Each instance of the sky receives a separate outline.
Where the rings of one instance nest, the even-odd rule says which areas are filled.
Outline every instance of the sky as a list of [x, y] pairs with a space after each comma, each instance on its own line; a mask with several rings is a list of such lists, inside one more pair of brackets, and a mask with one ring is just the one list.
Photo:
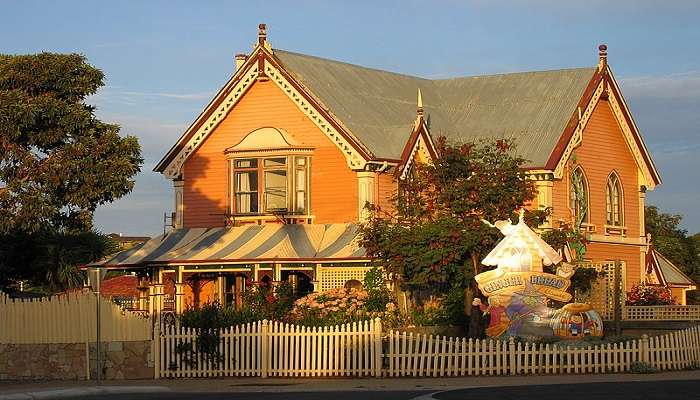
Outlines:
[[700, 1], [600, 1], [518, 0], [446, 1], [244, 1], [0, 1], [0, 53], [77, 52], [106, 74], [106, 85], [87, 101], [96, 106], [99, 118], [122, 126], [121, 134], [138, 136], [145, 161], [132, 193], [95, 211], [95, 225], [100, 231], [137, 235], [154, 235], [163, 232], [163, 213], [173, 211], [171, 182], [151, 170], [234, 71], [234, 54], [252, 50], [259, 22], [268, 24], [268, 39], [273, 47], [422, 77], [437, 78], [588, 66], [597, 64], [597, 45], [607, 43], [610, 63], [664, 182], [647, 196], [647, 203], [684, 216], [683, 226], [691, 233], [700, 231], [700, 33]]

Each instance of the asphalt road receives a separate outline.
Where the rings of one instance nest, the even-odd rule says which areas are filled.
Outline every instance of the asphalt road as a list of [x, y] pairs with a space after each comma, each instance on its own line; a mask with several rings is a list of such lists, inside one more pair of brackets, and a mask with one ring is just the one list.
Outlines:
[[[671, 399], [700, 400], [700, 380], [681, 380], [675, 381], [617, 382], [558, 385], [522, 386], [479, 388], [452, 390], [433, 394], [433, 398], [440, 400], [586, 400], [663, 400]], [[133, 394], [81, 397], [79, 399], [126, 400], [270, 400], [353, 400], [359, 399], [368, 400], [408, 400], [423, 396], [422, 399], [426, 399], [429, 392], [412, 390], [414, 391], [379, 391], [297, 392], [201, 393], [173, 393]]]

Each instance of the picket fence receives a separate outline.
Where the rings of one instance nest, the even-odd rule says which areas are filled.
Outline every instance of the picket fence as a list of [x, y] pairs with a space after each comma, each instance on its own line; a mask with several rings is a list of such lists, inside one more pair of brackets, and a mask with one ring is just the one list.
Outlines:
[[[212, 377], [235, 376], [287, 377], [338, 376], [380, 376], [382, 361], [382, 335], [381, 320], [375, 320], [329, 327], [304, 327], [277, 322], [261, 321], [219, 330], [218, 355], [197, 351], [200, 331], [171, 324], [158, 324], [161, 330], [156, 336], [160, 338], [156, 352], [157, 368], [155, 377]], [[182, 351], [183, 348], [195, 349], [194, 352]]]
[[698, 365], [700, 361], [700, 326], [651, 338], [645, 335], [641, 338], [620, 343], [590, 346], [523, 343], [512, 340], [479, 340], [418, 335], [390, 331], [388, 337], [388, 350], [384, 357], [389, 360], [384, 376], [430, 376], [434, 377], [451, 376], [490, 375], [601, 373], [629, 372], [638, 363], [643, 363], [660, 370], [676, 370]]
[[156, 353], [157, 377], [211, 377], [234, 376], [285, 377], [378, 376], [444, 377], [455, 376], [629, 372], [637, 363], [645, 363], [659, 370], [676, 370], [698, 365], [700, 361], [700, 326], [651, 338], [647, 337], [620, 343], [584, 346], [523, 343], [512, 340], [478, 340], [390, 331], [383, 335], [381, 321], [376, 320], [323, 328], [307, 327], [264, 321], [224, 329], [219, 332], [218, 357], [211, 357], [196, 351], [188, 361], [187, 352], [177, 351], [184, 346], [195, 349], [199, 331], [172, 325], [164, 325], [160, 334]]
[[[88, 291], [77, 291], [71, 293], [36, 299], [13, 299], [0, 291], [0, 343], [18, 344], [63, 343], [84, 343], [96, 340], [96, 296]], [[142, 314], [125, 311], [107, 299], [100, 298], [101, 341], [140, 341], [151, 340], [153, 331], [151, 320]]]

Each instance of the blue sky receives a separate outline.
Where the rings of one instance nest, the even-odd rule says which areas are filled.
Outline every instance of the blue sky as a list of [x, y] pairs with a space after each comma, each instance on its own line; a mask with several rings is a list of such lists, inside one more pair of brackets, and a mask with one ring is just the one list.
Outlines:
[[234, 70], [233, 54], [250, 51], [260, 22], [268, 23], [268, 35], [273, 47], [419, 76], [442, 77], [587, 66], [596, 64], [598, 43], [608, 43], [610, 62], [665, 183], [648, 195], [648, 202], [666, 211], [685, 215], [684, 226], [692, 233], [700, 231], [700, 156], [700, 23], [700, 1], [558, 1], [554, 0], [412, 1], [273, 1], [259, 2], [211, 1], [4, 1], [0, 13], [0, 53], [30, 53], [42, 51], [82, 53], [106, 74], [106, 86], [89, 101], [98, 107], [98, 115], [104, 120], [122, 125], [122, 133], [139, 136], [145, 161], [132, 194], [97, 210], [95, 220], [101, 231], [153, 235], [162, 231], [162, 212], [172, 210], [171, 188], [167, 180], [150, 170]]

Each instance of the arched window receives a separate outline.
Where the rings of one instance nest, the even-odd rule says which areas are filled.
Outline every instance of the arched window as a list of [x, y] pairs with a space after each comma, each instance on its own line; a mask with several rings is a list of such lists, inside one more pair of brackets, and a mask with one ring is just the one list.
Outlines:
[[623, 226], [623, 196], [621, 183], [618, 175], [614, 172], [612, 172], [608, 179], [606, 187], [606, 224], [613, 226]]
[[589, 218], [588, 201], [588, 184], [584, 173], [581, 167], [577, 167], [571, 175], [570, 190], [570, 207], [575, 217], [575, 224], [577, 227], [584, 223], [588, 222]]

